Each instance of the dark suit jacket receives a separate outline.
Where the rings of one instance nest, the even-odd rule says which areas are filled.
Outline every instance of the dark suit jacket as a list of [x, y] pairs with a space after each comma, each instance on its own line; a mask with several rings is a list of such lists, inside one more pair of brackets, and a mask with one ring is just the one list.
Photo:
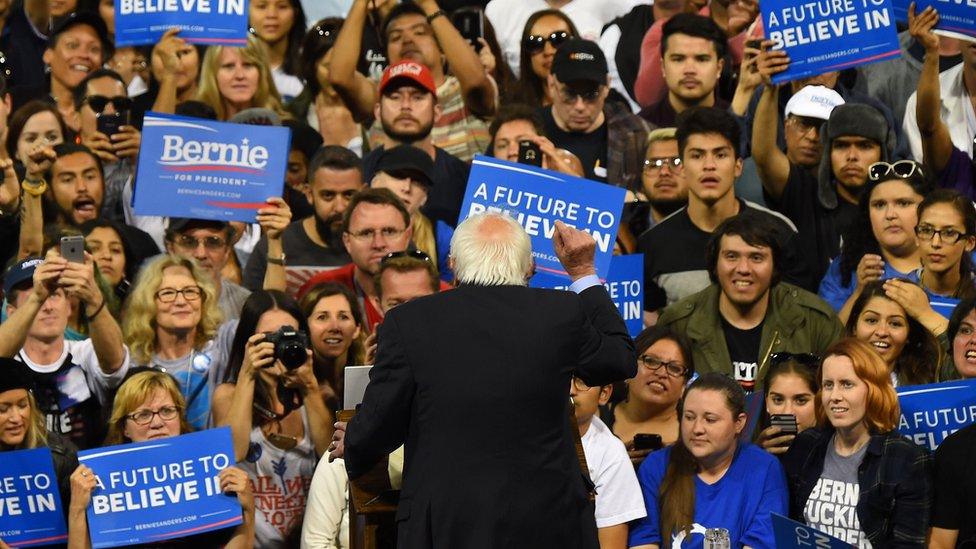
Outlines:
[[633, 343], [603, 285], [587, 289], [578, 296], [570, 292], [510, 286], [495, 287], [465, 286], [402, 305], [390, 312], [378, 329], [379, 349], [363, 403], [348, 426], [345, 442], [346, 467], [352, 479], [364, 473], [378, 460], [405, 442], [404, 480], [397, 515], [399, 548], [572, 548], [597, 546], [595, 523], [575, 453], [569, 415], [569, 387], [574, 373], [591, 385], [600, 385], [634, 376], [636, 367]]

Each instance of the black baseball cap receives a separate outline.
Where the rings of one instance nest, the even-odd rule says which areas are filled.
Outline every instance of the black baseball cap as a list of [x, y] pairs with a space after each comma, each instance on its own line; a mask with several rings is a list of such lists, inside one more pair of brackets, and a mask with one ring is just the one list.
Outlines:
[[48, 39], [48, 48], [53, 48], [59, 35], [76, 26], [83, 24], [88, 25], [94, 29], [103, 47], [103, 61], [107, 61], [111, 56], [114, 49], [113, 43], [109, 38], [107, 28], [101, 17], [97, 14], [87, 11], [79, 11], [71, 14], [62, 19], [54, 28]]
[[[229, 223], [225, 221], [185, 218], [171, 218], [166, 229], [166, 237], [170, 240], [175, 234], [200, 228], [210, 228], [218, 230], [223, 230], [229, 227]], [[233, 228], [231, 228], [232, 233], [233, 235]]]
[[376, 172], [383, 172], [393, 177], [400, 178], [410, 178], [424, 184], [428, 187], [433, 187], [433, 172], [434, 166], [433, 161], [428, 153], [421, 149], [411, 145], [402, 144], [392, 148], [384, 149], [375, 168]]
[[551, 67], [551, 71], [558, 81], [566, 84], [579, 81], [588, 82], [600, 85], [607, 85], [608, 67], [605, 56], [597, 43], [592, 41], [579, 38], [573, 38], [562, 44], [555, 53]]

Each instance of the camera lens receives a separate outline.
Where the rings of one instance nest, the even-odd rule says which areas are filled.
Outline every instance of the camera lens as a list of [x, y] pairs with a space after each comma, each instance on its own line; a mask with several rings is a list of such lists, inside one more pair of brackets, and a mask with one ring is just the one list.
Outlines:
[[306, 362], [307, 356], [305, 347], [298, 341], [289, 341], [281, 343], [277, 350], [277, 357], [286, 368], [290, 370], [295, 369], [301, 366]]

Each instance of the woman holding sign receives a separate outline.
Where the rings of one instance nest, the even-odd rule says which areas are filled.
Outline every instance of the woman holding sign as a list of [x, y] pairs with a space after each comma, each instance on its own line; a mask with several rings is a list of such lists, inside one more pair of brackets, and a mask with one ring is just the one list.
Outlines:
[[[185, 401], [176, 380], [168, 374], [157, 370], [147, 370], [131, 375], [118, 389], [112, 411], [105, 445], [112, 445], [178, 436], [192, 431], [185, 415]], [[225, 529], [167, 541], [153, 547], [222, 547], [234, 549], [254, 548], [254, 500], [247, 474], [238, 467], [230, 466], [219, 472], [220, 488], [224, 493], [236, 493], [243, 512], [243, 522], [233, 530]], [[95, 477], [89, 467], [80, 464], [70, 476], [71, 502], [68, 508], [69, 549], [85, 549], [91, 546], [88, 531], [87, 512], [96, 483]]]
[[897, 432], [900, 410], [887, 365], [869, 344], [848, 337], [829, 348], [819, 370], [821, 410], [817, 414], [822, 426], [804, 431], [797, 436], [783, 460], [791, 490], [790, 516], [856, 547], [923, 547], [926, 540], [932, 494], [928, 453]]
[[298, 533], [304, 512], [307, 491], [318, 460], [331, 442], [333, 419], [324, 402], [313, 369], [312, 352], [309, 348], [307, 323], [297, 303], [281, 291], [261, 291], [253, 292], [245, 303], [232, 347], [229, 363], [232, 383], [222, 384], [215, 393], [213, 406], [215, 423], [231, 426], [236, 458], [248, 472], [254, 484], [257, 503], [256, 526], [257, 547], [284, 548], [289, 537]]

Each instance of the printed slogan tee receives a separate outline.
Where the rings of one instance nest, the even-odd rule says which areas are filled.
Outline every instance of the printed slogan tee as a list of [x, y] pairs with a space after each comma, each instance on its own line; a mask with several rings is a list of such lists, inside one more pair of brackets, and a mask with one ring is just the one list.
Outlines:
[[810, 526], [862, 549], [871, 549], [872, 545], [862, 531], [856, 511], [859, 495], [858, 469], [869, 446], [865, 444], [851, 456], [841, 456], [836, 452], [833, 437], [829, 443], [824, 463], [823, 471], [807, 501], [804, 510], [804, 520]]

